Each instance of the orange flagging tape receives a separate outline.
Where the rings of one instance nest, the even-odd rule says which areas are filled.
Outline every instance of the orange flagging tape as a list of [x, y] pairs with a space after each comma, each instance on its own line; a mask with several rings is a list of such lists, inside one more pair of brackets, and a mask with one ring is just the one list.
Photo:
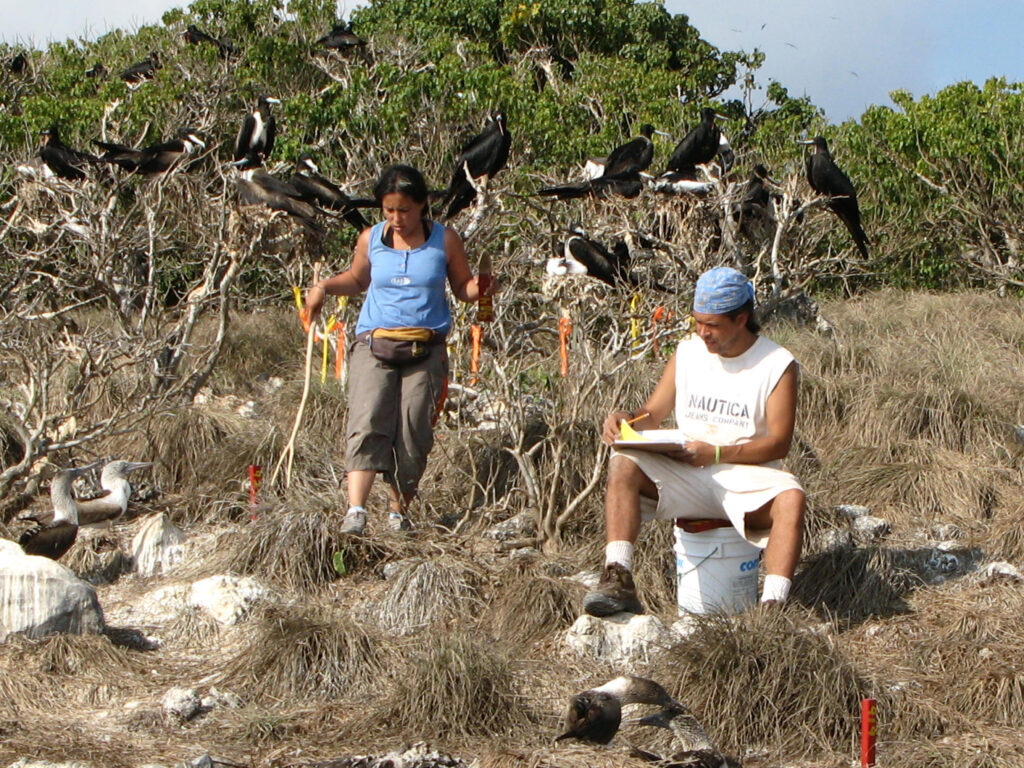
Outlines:
[[566, 315], [559, 319], [559, 343], [560, 365], [560, 374], [565, 378], [568, 374], [568, 351], [567, 347], [568, 339], [572, 331], [572, 323], [570, 318]]

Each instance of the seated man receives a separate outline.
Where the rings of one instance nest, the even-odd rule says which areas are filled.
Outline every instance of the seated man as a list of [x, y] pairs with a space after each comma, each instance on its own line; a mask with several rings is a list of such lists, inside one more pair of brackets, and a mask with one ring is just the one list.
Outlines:
[[705, 272], [698, 280], [694, 300], [695, 335], [682, 341], [668, 362], [655, 389], [639, 412], [613, 411], [603, 423], [603, 440], [610, 445], [619, 435], [621, 420], [633, 420], [638, 429], [658, 427], [674, 409], [684, 448], [668, 455], [632, 449], [614, 451], [610, 462], [606, 507], [606, 563], [598, 588], [584, 596], [584, 611], [602, 617], [619, 612], [643, 613], [631, 574], [634, 545], [643, 519], [725, 520], [750, 542], [764, 549], [765, 578], [761, 602], [782, 602], [787, 598], [802, 544], [805, 495], [795, 476], [779, 468], [793, 438], [799, 367], [790, 352], [761, 335], [753, 314], [754, 289], [748, 279], [734, 268], [722, 267]]

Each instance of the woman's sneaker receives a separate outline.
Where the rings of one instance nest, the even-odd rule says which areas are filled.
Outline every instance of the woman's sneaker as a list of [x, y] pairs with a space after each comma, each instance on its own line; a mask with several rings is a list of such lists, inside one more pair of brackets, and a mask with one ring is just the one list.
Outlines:
[[403, 514], [394, 512], [390, 512], [388, 517], [387, 524], [389, 530], [398, 532], [411, 530], [411, 524], [408, 518]]
[[359, 535], [363, 533], [366, 523], [366, 510], [360, 507], [355, 507], [350, 509], [346, 514], [340, 528], [341, 533]]

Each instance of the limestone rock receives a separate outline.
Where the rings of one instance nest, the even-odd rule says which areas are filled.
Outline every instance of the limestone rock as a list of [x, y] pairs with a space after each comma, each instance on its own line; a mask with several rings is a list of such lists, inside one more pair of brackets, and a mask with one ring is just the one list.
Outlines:
[[580, 654], [594, 657], [614, 663], [626, 663], [647, 662], [652, 655], [669, 646], [678, 639], [657, 617], [647, 614], [637, 615], [626, 613], [601, 618], [585, 615], [579, 617], [566, 634], [566, 643], [569, 648]]
[[138, 575], [147, 577], [162, 573], [167, 573], [172, 567], [183, 559], [185, 535], [179, 528], [172, 523], [166, 514], [161, 513], [146, 520], [134, 538], [132, 544], [132, 550], [135, 566], [135, 570]]
[[164, 712], [169, 715], [182, 721], [188, 721], [201, 711], [201, 701], [197, 692], [193, 689], [176, 687], [168, 690], [163, 697], [161, 704]]
[[1007, 583], [1019, 583], [1024, 581], [1024, 575], [1021, 574], [1020, 570], [1013, 565], [1005, 561], [990, 562], [978, 572], [978, 579], [981, 584], [991, 584], [1001, 581]]
[[485, 537], [499, 541], [506, 541], [518, 539], [534, 535], [534, 521], [532, 513], [524, 512], [513, 516], [488, 528], [484, 533]]
[[870, 508], [862, 505], [843, 504], [836, 507], [836, 512], [841, 516], [851, 520], [868, 516], [872, 513]]
[[204, 609], [218, 621], [226, 625], [234, 625], [246, 618], [257, 601], [266, 595], [266, 590], [255, 580], [249, 577], [238, 577], [227, 575], [218, 575], [193, 583], [189, 598], [189, 604]]
[[891, 529], [890, 523], [886, 520], [869, 515], [855, 517], [852, 522], [852, 526], [855, 533], [862, 539], [868, 541], [876, 541], [887, 535]]
[[103, 614], [94, 588], [77, 577], [70, 569], [48, 558], [28, 555], [13, 541], [0, 539], [0, 640], [12, 633], [21, 633], [33, 638], [53, 633], [85, 634], [102, 632], [104, 628]]

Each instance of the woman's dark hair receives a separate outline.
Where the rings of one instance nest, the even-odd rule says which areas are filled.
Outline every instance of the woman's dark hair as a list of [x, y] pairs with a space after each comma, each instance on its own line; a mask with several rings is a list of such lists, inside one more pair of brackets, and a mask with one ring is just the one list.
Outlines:
[[394, 164], [384, 169], [373, 190], [373, 195], [378, 204], [382, 203], [383, 197], [389, 194], [398, 192], [408, 196], [417, 203], [425, 203], [428, 198], [428, 187], [422, 174], [414, 167], [402, 164]]
[[741, 306], [724, 314], [734, 320], [740, 313], [747, 312], [746, 329], [755, 335], [759, 334], [761, 327], [755, 317], [755, 313], [753, 300], [750, 300]]

